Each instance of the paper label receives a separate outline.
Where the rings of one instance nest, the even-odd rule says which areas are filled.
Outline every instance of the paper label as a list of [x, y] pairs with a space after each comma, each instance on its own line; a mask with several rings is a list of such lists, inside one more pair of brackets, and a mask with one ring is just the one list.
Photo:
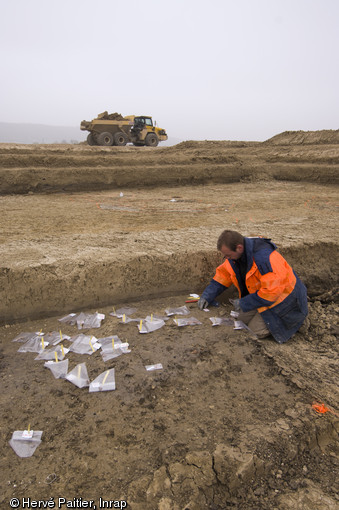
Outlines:
[[22, 437], [26, 439], [31, 439], [33, 436], [33, 430], [27, 431], [29, 430], [24, 430], [22, 434]]

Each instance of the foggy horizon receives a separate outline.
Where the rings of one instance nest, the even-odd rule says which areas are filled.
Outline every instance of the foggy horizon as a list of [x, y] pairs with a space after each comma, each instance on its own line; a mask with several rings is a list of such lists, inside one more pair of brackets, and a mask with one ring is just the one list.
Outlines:
[[256, 0], [240, 0], [236, 3], [227, 0], [193, 1], [162, 3], [152, 0], [146, 4], [133, 0], [127, 4], [106, 0], [96, 6], [88, 0], [52, 3], [42, 0], [18, 1], [14, 3], [3, 3], [1, 9], [1, 46], [3, 74], [0, 100], [1, 122], [16, 124], [39, 124], [58, 127], [80, 127], [81, 120], [91, 120], [103, 111], [150, 116], [173, 137], [184, 140], [249, 140], [262, 141], [284, 131], [338, 129], [339, 107], [337, 94], [339, 73], [335, 57], [339, 41], [337, 26], [339, 4], [334, 0], [325, 0], [321, 3], [315, 0]]

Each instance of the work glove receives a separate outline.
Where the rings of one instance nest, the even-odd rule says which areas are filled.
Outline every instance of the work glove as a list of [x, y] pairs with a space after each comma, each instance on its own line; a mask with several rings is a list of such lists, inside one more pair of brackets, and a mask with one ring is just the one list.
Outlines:
[[198, 302], [198, 307], [200, 310], [204, 310], [203, 309], [208, 307], [208, 303], [209, 304], [207, 300], [203, 298], [200, 298]]
[[241, 310], [240, 303], [240, 299], [229, 299], [230, 303], [234, 306], [234, 310], [237, 312], [240, 312]]

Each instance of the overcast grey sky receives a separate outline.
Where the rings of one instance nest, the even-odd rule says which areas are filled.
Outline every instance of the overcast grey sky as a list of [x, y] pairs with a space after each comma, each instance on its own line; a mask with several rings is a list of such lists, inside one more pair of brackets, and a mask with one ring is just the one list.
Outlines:
[[185, 139], [263, 140], [285, 130], [339, 129], [339, 70], [338, 61], [339, 39], [339, 0], [98, 0], [0, 0], [0, 49], [1, 55], [0, 122], [37, 123], [77, 127], [83, 119], [90, 120], [103, 111], [150, 115], [173, 137]]

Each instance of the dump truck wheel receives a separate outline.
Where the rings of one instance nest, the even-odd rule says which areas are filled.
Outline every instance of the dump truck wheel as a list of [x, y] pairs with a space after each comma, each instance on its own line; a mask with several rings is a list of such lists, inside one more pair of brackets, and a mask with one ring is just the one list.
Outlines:
[[150, 133], [146, 136], [145, 141], [146, 146], [150, 146], [155, 147], [158, 145], [159, 141], [157, 135], [153, 133]]
[[112, 146], [113, 144], [113, 136], [111, 133], [107, 132], [101, 132], [97, 137], [98, 145], [105, 146]]
[[96, 145], [96, 143], [92, 133], [89, 133], [87, 137], [87, 141], [88, 145], [92, 145], [90, 146]]
[[117, 146], [124, 146], [127, 144], [128, 140], [127, 136], [125, 133], [121, 132], [117, 132], [114, 136], [114, 144]]

